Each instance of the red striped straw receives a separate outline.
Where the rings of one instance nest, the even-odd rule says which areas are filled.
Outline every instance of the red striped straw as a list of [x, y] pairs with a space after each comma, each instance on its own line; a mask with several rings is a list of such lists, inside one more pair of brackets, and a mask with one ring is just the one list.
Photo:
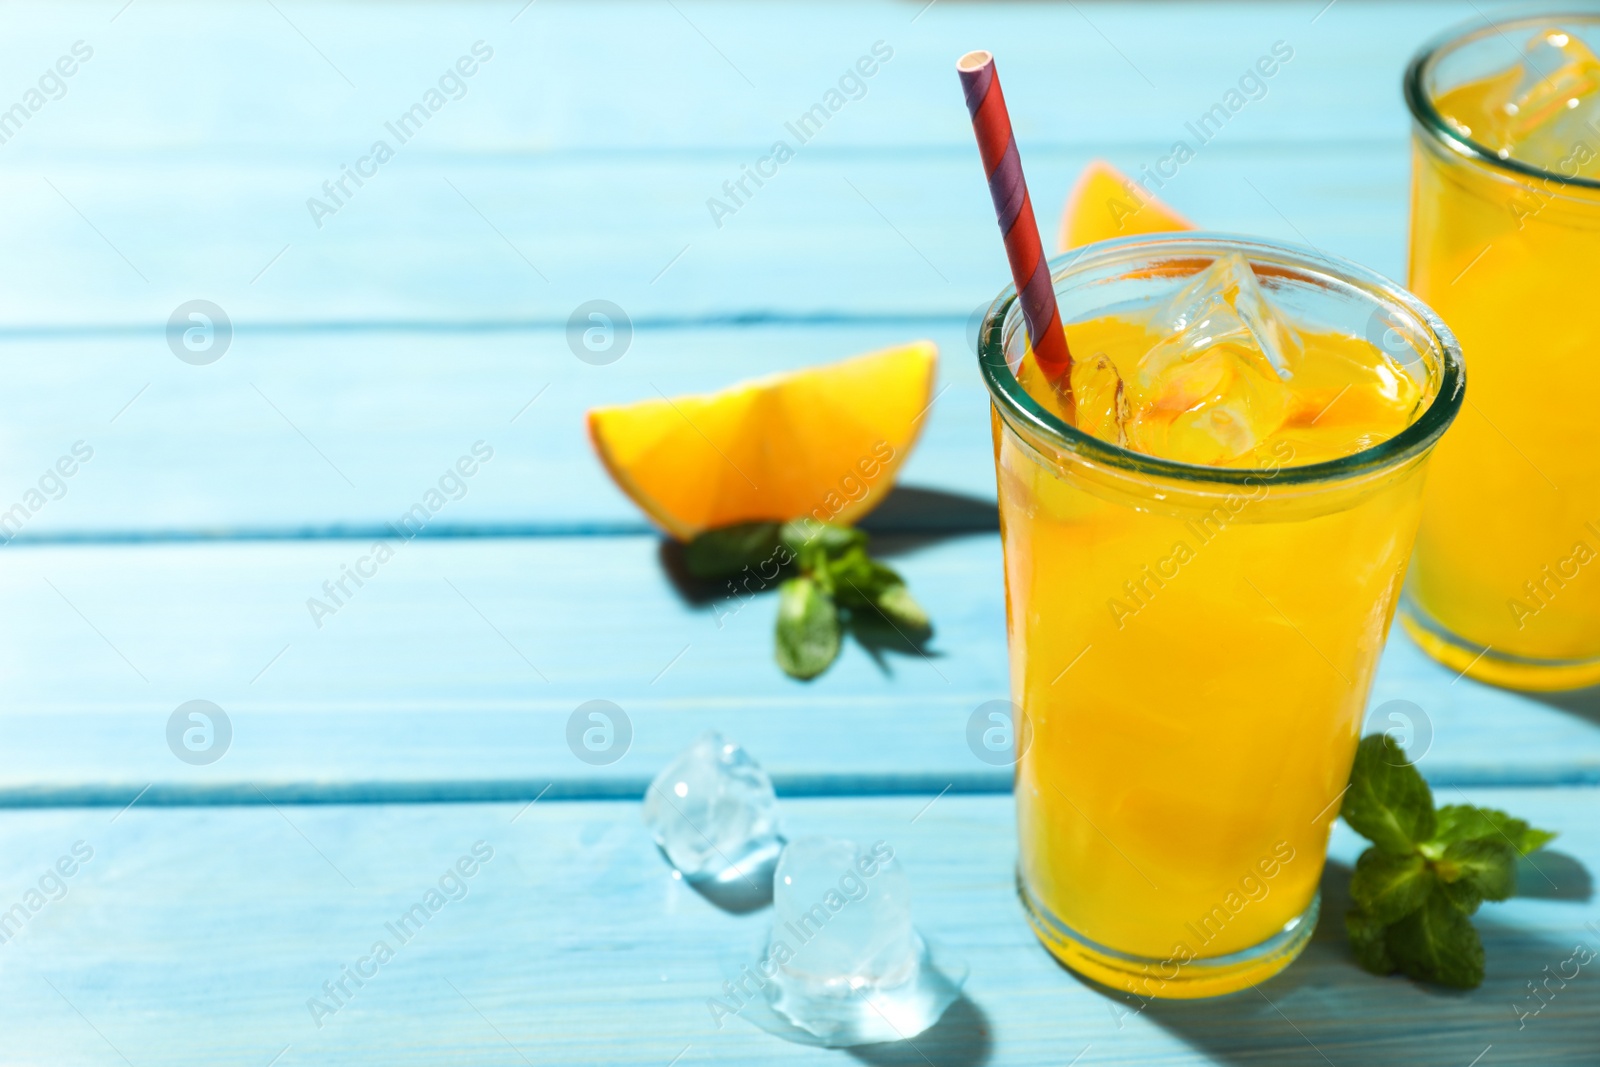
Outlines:
[[990, 52], [979, 50], [962, 55], [957, 66], [1010, 265], [1032, 343], [1035, 360], [1048, 379], [1062, 385], [1068, 383], [1071, 360], [1040, 235], [1025, 182], [1020, 157], [993, 58]]

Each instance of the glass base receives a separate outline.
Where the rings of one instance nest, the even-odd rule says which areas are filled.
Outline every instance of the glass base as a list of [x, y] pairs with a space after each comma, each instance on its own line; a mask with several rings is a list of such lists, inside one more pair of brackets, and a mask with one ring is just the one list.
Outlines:
[[1600, 660], [1544, 660], [1507, 654], [1461, 639], [1424, 611], [1408, 593], [1401, 602], [1400, 619], [1408, 635], [1432, 658], [1449, 668], [1477, 681], [1509, 689], [1546, 692], [1577, 689], [1600, 684]]
[[1223, 995], [1253, 986], [1282, 971], [1300, 954], [1315, 929], [1320, 907], [1320, 890], [1305, 911], [1285, 924], [1280, 932], [1255, 946], [1224, 956], [1192, 959], [1184, 963], [1129, 954], [1095, 943], [1061, 922], [1031, 892], [1018, 872], [1018, 891], [1029, 923], [1039, 940], [1059, 962], [1081, 975], [1110, 988], [1144, 998], [1189, 999]]

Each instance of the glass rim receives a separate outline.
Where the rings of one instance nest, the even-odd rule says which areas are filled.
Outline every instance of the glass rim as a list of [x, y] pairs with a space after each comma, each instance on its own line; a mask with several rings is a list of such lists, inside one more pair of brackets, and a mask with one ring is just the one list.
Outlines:
[[1458, 26], [1434, 37], [1413, 56], [1403, 77], [1403, 92], [1409, 110], [1416, 124], [1454, 153], [1499, 171], [1522, 178], [1552, 181], [1571, 188], [1600, 191], [1600, 179], [1566, 175], [1510, 157], [1503, 158], [1486, 146], [1459, 133], [1444, 120], [1423, 84], [1424, 76], [1432, 63], [1446, 51], [1492, 34], [1501, 34], [1511, 27], [1569, 22], [1588, 24], [1600, 29], [1600, 13], [1579, 11], [1571, 12], [1550, 11], [1478, 24]]
[[1405, 311], [1424, 328], [1438, 361], [1438, 389], [1425, 411], [1398, 434], [1368, 448], [1336, 459], [1274, 468], [1208, 466], [1166, 459], [1127, 449], [1081, 431], [1042, 406], [1022, 386], [1007, 361], [1004, 339], [1006, 318], [1018, 300], [1014, 282], [1001, 291], [984, 315], [979, 334], [979, 367], [994, 404], [1008, 422], [1021, 424], [1062, 450], [1121, 471], [1191, 483], [1253, 485], [1267, 476], [1274, 484], [1303, 485], [1340, 481], [1399, 465], [1429, 449], [1455, 419], [1464, 398], [1465, 375], [1459, 345], [1449, 327], [1418, 298], [1385, 276], [1345, 259], [1295, 245], [1225, 233], [1193, 231], [1108, 239], [1050, 259], [1052, 285], [1094, 266], [1137, 263], [1144, 252], [1179, 258], [1215, 257], [1230, 252], [1241, 252], [1252, 265], [1271, 264], [1306, 274], [1326, 276]]

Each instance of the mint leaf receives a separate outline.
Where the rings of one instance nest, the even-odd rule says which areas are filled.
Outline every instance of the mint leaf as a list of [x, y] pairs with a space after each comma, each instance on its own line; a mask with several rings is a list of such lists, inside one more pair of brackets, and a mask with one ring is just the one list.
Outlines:
[[1431, 838], [1436, 827], [1431, 791], [1419, 773], [1405, 757], [1403, 749], [1387, 734], [1371, 734], [1359, 743], [1341, 814], [1351, 827], [1383, 851], [1402, 856], [1413, 852], [1418, 844]]
[[912, 596], [904, 584], [894, 584], [881, 591], [872, 607], [907, 637], [915, 641], [923, 641], [932, 635], [931, 622], [926, 612]]
[[907, 636], [921, 640], [933, 636], [933, 625], [923, 607], [903, 584], [892, 585], [879, 594], [873, 606], [900, 630], [904, 630]]
[[1388, 928], [1385, 940], [1387, 949], [1395, 964], [1409, 977], [1455, 988], [1473, 988], [1481, 983], [1484, 973], [1484, 952], [1481, 942], [1466, 913], [1453, 905], [1442, 891], [1431, 894], [1423, 905]]
[[1351, 897], [1367, 919], [1381, 925], [1392, 923], [1420, 907], [1428, 897], [1436, 882], [1435, 876], [1422, 856], [1416, 853], [1400, 856], [1370, 847], [1359, 857], [1350, 884]]
[[[1527, 855], [1542, 847], [1558, 835], [1552, 832], [1532, 828], [1529, 823], [1497, 809], [1476, 807], [1472, 805], [1447, 805], [1438, 809], [1435, 830], [1428, 844], [1435, 846], [1446, 846], [1459, 841], [1482, 839], [1506, 842], [1521, 855]], [[1425, 851], [1443, 851], [1438, 848], [1430, 848]]]
[[684, 548], [684, 562], [690, 573], [697, 578], [716, 579], [736, 575], [748, 566], [758, 566], [772, 559], [780, 545], [778, 524], [771, 522], [753, 522], [725, 526], [705, 531], [687, 543]]
[[1392, 974], [1397, 968], [1387, 949], [1386, 936], [1387, 924], [1376, 920], [1357, 907], [1348, 911], [1345, 918], [1346, 931], [1353, 951], [1359, 964], [1367, 971], [1382, 976]]
[[829, 559], [837, 558], [854, 546], [865, 546], [868, 539], [865, 533], [851, 527], [825, 522], [810, 518], [801, 518], [784, 523], [779, 532], [779, 539], [793, 554], [800, 558], [802, 567], [808, 569]]
[[1390, 737], [1376, 733], [1360, 741], [1341, 813], [1349, 825], [1375, 844], [1359, 857], [1350, 887], [1355, 906], [1346, 916], [1346, 931], [1357, 959], [1366, 970], [1385, 975], [1398, 968], [1411, 978], [1459, 988], [1476, 988], [1484, 976], [1484, 949], [1469, 917], [1485, 901], [1504, 901], [1515, 892], [1518, 861], [1556, 837], [1498, 809], [1449, 804], [1435, 811], [1427, 784]]
[[1450, 804], [1437, 808], [1435, 830], [1428, 843], [1439, 847], [1431, 850], [1442, 854], [1443, 847], [1451, 843], [1495, 833], [1494, 826], [1482, 816], [1482, 810], [1470, 804]]
[[1557, 832], [1538, 829], [1530, 826], [1518, 838], [1514, 837], [1515, 847], [1520, 856], [1527, 856], [1541, 849], [1558, 836]]
[[784, 522], [753, 522], [732, 524], [703, 532], [684, 546], [683, 561], [690, 574], [699, 579], [721, 579], [756, 572], [762, 589], [783, 570], [798, 575], [781, 585], [774, 656], [782, 669], [794, 678], [811, 679], [825, 670], [837, 656], [846, 624], [876, 660], [884, 647], [917, 653], [933, 631], [926, 613], [910, 594], [900, 573], [867, 554], [868, 535], [854, 528], [806, 517]]
[[850, 548], [838, 559], [825, 565], [819, 577], [831, 587], [834, 596], [841, 605], [855, 609], [869, 607], [875, 603], [885, 590], [896, 585], [903, 586], [903, 579], [891, 568], [870, 558], [863, 547], [857, 545]]
[[1502, 839], [1481, 838], [1455, 842], [1448, 846], [1441, 857], [1432, 864], [1447, 898], [1464, 913], [1471, 914], [1483, 900], [1499, 901], [1507, 899], [1515, 892], [1517, 850]]
[[835, 603], [816, 582], [805, 576], [786, 580], [780, 588], [776, 635], [775, 657], [781, 669], [793, 678], [809, 680], [827, 669], [839, 652], [841, 631]]

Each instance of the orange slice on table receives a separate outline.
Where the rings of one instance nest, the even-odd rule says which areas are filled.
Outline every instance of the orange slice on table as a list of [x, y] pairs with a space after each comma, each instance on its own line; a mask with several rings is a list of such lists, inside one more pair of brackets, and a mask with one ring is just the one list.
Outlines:
[[592, 409], [587, 416], [588, 435], [605, 468], [625, 494], [671, 535], [686, 540], [709, 528], [745, 521], [792, 519], [808, 515], [837, 523], [853, 523], [882, 501], [917, 438], [931, 401], [937, 362], [937, 345], [921, 341], [823, 365], [742, 382], [712, 394], [652, 398], [626, 405]]
[[1103, 160], [1094, 160], [1086, 166], [1067, 198], [1058, 239], [1060, 252], [1105, 239], [1133, 235], [1197, 229], [1195, 225], [1137, 185], [1124, 174]]

